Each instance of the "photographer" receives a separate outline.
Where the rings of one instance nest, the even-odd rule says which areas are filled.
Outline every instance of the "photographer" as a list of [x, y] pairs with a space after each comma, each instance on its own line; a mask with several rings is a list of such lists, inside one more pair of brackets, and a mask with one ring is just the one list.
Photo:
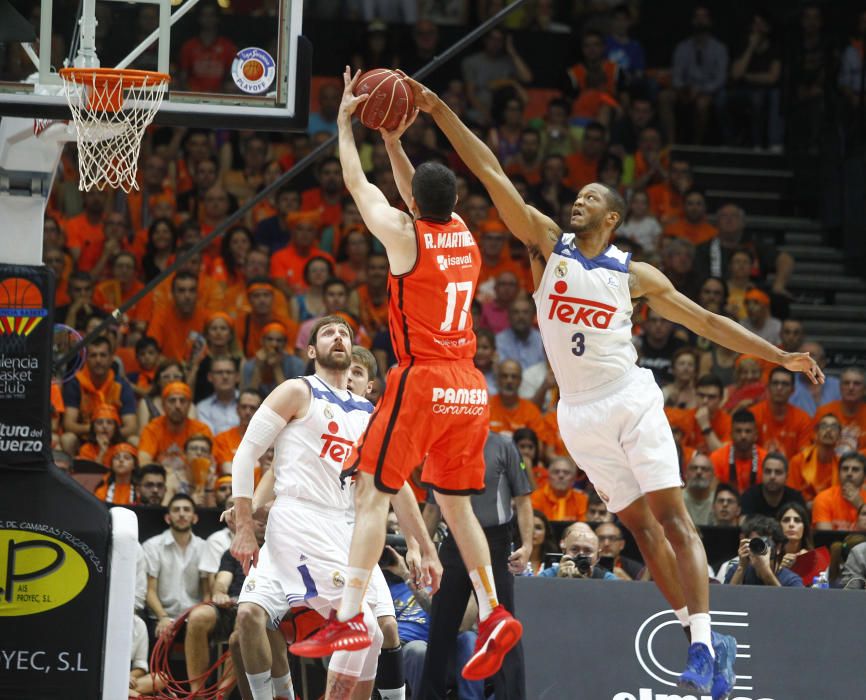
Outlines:
[[575, 578], [587, 578], [609, 580], [619, 580], [614, 574], [598, 566], [599, 556], [599, 541], [597, 536], [587, 524], [578, 522], [571, 525], [564, 531], [560, 546], [563, 552], [563, 556], [560, 562], [543, 570], [539, 576], [544, 577]]
[[787, 568], [782, 568], [782, 550], [787, 540], [778, 522], [766, 516], [755, 515], [745, 521], [741, 529], [741, 537], [736, 565], [729, 567], [725, 576], [725, 583], [733, 585], [757, 585], [793, 587], [803, 587], [802, 579]]

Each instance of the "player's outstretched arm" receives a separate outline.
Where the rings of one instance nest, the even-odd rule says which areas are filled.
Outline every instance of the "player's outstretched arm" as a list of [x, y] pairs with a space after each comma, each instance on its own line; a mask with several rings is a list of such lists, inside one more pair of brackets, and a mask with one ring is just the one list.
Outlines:
[[391, 131], [382, 128], [378, 129], [385, 145], [397, 186], [404, 203], [409, 209], [413, 197], [412, 185], [415, 169], [402, 147], [400, 138], [405, 131], [413, 124], [419, 113], [417, 107], [410, 115], [404, 115], [398, 127]]
[[755, 355], [765, 360], [782, 365], [788, 369], [805, 373], [813, 383], [824, 383], [824, 374], [808, 353], [791, 353], [783, 351], [748, 330], [733, 320], [706, 310], [676, 290], [668, 278], [650, 264], [632, 262], [629, 271], [629, 285], [632, 298], [645, 297], [651, 308], [669, 320], [682, 325], [696, 333], [714, 342], [737, 352]]
[[367, 227], [385, 246], [389, 250], [403, 246], [408, 242], [414, 245], [415, 235], [410, 217], [397, 209], [391, 207], [383, 193], [368, 181], [362, 168], [355, 141], [351, 123], [352, 115], [357, 107], [367, 99], [366, 95], [354, 96], [353, 90], [361, 71], [352, 76], [351, 69], [347, 66], [344, 75], [344, 91], [337, 118], [339, 154], [344, 182], [356, 205]]
[[496, 157], [486, 144], [476, 136], [438, 96], [416, 81], [409, 79], [409, 84], [412, 88], [416, 106], [422, 111], [430, 113], [457, 153], [488, 191], [500, 216], [513, 234], [524, 243], [538, 245], [546, 258], [550, 254], [560, 234], [560, 230], [554, 221], [524, 202], [511, 181], [505, 173]]

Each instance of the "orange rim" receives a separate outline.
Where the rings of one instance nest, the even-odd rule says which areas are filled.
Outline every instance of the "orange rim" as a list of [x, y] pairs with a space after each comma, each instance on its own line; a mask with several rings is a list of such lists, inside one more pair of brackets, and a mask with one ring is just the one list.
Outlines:
[[124, 88], [131, 87], [156, 86], [170, 81], [170, 75], [156, 71], [129, 69], [99, 68], [61, 68], [58, 73], [64, 80], [93, 88], [88, 94], [88, 109], [94, 110], [116, 112], [123, 108]]

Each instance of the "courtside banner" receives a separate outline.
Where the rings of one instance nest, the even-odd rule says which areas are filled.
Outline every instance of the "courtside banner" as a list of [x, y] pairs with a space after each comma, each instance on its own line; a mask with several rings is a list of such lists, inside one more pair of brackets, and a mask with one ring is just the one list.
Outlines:
[[23, 266], [0, 263], [0, 466], [27, 464], [44, 465], [51, 457], [50, 394], [53, 328], [54, 286], [52, 277], [47, 268], [40, 266]]
[[77, 483], [45, 460], [43, 468], [11, 467], [0, 469], [0, 700], [97, 700], [100, 696], [105, 629], [110, 523], [107, 509]]
[[[653, 583], [517, 577], [516, 582], [516, 609], [524, 628], [523, 645], [526, 660], [527, 698], [534, 700], [711, 700], [709, 693], [702, 697], [675, 687], [675, 680], [686, 659], [687, 641], [682, 628]], [[864, 593], [851, 591], [712, 585], [710, 591], [713, 629], [737, 637], [736, 686], [729, 700], [837, 700], [866, 697], [864, 674]]]

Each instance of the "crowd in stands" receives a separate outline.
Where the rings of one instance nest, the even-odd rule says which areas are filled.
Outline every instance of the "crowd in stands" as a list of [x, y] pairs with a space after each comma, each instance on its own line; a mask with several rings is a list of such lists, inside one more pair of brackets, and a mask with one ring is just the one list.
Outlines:
[[[862, 42], [839, 43], [822, 22], [822, 6], [810, 2], [798, 9], [796, 51], [783, 52], [778, 18], [755, 10], [735, 38], [716, 36], [711, 8], [695, 2], [690, 30], [662, 65], [650, 66], [635, 31], [650, 3], [557, 3], [535, 0], [429, 81], [489, 145], [527, 201], [568, 228], [576, 192], [588, 182], [601, 181], [625, 195], [629, 209], [614, 244], [657, 266], [696, 304], [730, 317], [785, 351], [809, 351], [829, 373], [824, 385], [708, 342], [636, 303], [633, 334], [640, 365], [652, 371], [665, 396], [668, 417], [678, 444], [688, 509], [697, 525], [739, 528], [743, 544], [713, 577], [731, 584], [807, 585], [818, 570], [792, 572], [799, 557], [813, 550], [813, 530], [866, 531], [866, 376], [862, 367], [828, 368], [824, 349], [805, 334], [802, 321], [789, 314], [794, 258], [753, 236], [746, 211], [732, 201], [710, 211], [687, 158], [671, 144], [720, 143], [780, 151], [787, 144], [807, 153], [817, 149], [829, 105], [852, 110], [862, 89]], [[97, 461], [109, 471], [95, 493], [108, 503], [171, 506], [168, 533], [146, 543], [147, 603], [158, 626], [209, 594], [216, 565], [183, 574], [178, 563], [207, 545], [173, 549], [198, 508], [225, 506], [234, 451], [262, 398], [280, 382], [308, 371], [306, 344], [313, 322], [327, 313], [347, 318], [359, 344], [373, 351], [379, 370], [370, 399], [375, 400], [395, 359], [388, 328], [387, 259], [345, 191], [338, 158], [331, 152], [251, 209], [242, 222], [181, 265], [88, 345], [84, 364], [53, 389], [53, 436], [58, 458]], [[181, 128], [150, 130], [142, 147], [139, 190], [78, 192], [75, 144], [65, 150], [45, 218], [44, 263], [56, 273], [56, 321], [85, 334], [164, 271], [240, 206], [334, 133], [341, 83], [319, 80], [308, 133], [285, 134]], [[535, 527], [529, 571], [532, 575], [632, 579], [650, 576], [641, 563], [622, 556], [623, 533], [565, 449], [556, 424], [557, 389], [536, 325], [528, 257], [479, 186], [422, 113], [401, 140], [412, 163], [438, 159], [458, 172], [458, 212], [480, 245], [483, 263], [472, 311], [478, 342], [475, 362], [488, 381], [492, 430], [511, 436], [532, 476]], [[339, 59], [361, 70], [387, 64], [413, 72], [441, 50], [440, 30], [487, 16], [503, 3], [382, 2], [379, 16], [367, 16], [364, 3], [349, 3], [356, 19], [370, 22], [362, 43]], [[244, 38], [230, 35], [230, 16], [204, 4], [199, 15], [200, 35], [179, 47], [177, 77], [190, 88], [205, 78], [224, 83], [211, 52]], [[571, 33], [582, 53], [538, 103], [535, 76], [552, 67], [520, 53], [520, 32]], [[366, 173], [396, 207], [403, 207], [380, 135], [357, 127], [357, 142]], [[304, 11], [322, 21], [344, 4], [315, 0]], [[767, 538], [769, 555], [749, 551], [751, 538]], [[557, 542], [550, 521], [572, 521]], [[835, 565], [838, 582], [863, 576]], [[398, 28], [409, 44], [392, 42]], [[851, 566], [863, 568], [862, 547]], [[256, 468], [269, 469], [270, 454]]]

